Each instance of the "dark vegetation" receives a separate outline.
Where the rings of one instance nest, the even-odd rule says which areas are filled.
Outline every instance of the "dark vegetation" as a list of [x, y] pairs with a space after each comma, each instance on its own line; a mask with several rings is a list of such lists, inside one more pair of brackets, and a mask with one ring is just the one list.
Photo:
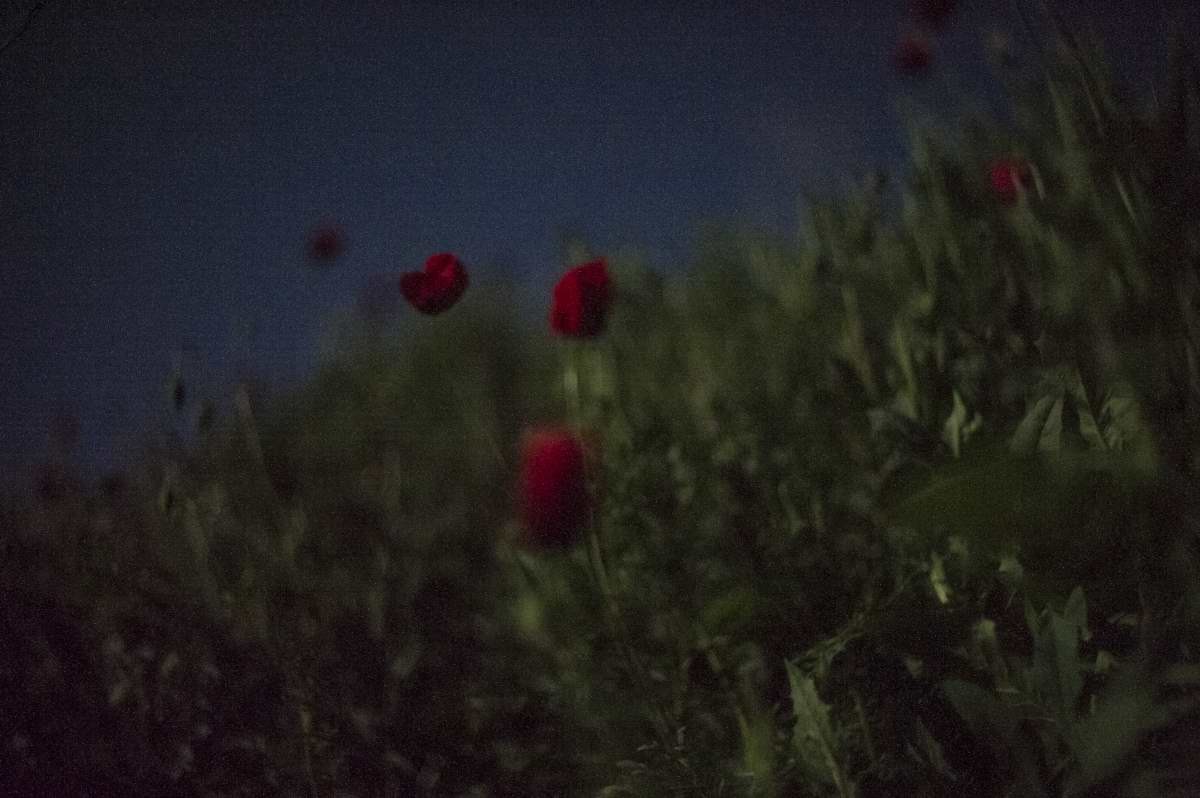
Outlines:
[[[1093, 52], [1055, 36], [1046, 58], [1001, 72], [1012, 95], [1011, 119], [912, 124], [910, 169], [891, 186], [871, 180], [814, 207], [795, 242], [730, 232], [707, 237], [684, 276], [662, 279], [630, 256], [609, 255], [616, 300], [603, 333], [584, 340], [553, 339], [541, 315], [529, 323], [511, 289], [481, 283], [441, 316], [347, 325], [342, 349], [303, 391], [271, 397], [241, 388], [227, 417], [209, 417], [195, 446], [149, 448], [140, 466], [90, 487], [71, 482], [69, 462], [43, 473], [33, 493], [9, 497], [0, 518], [0, 775], [11, 795], [538, 795], [1003, 796], [1200, 795], [1200, 583], [1196, 484], [1200, 430], [1200, 71], [1193, 53], [1177, 45], [1156, 102], [1143, 107], [1119, 95]], [[593, 528], [576, 547], [544, 552], [522, 545], [513, 496], [520, 439], [528, 428], [568, 422], [589, 431], [595, 457]]]

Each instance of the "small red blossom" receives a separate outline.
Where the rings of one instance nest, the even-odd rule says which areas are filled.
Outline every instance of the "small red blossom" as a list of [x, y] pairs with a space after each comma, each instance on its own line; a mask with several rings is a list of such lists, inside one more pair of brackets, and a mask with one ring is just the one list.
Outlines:
[[575, 267], [566, 272], [554, 287], [550, 315], [550, 324], [553, 331], [564, 336], [582, 338], [597, 336], [604, 330], [612, 298], [612, 287], [605, 260], [599, 259]]
[[346, 237], [342, 228], [336, 225], [324, 225], [313, 230], [310, 234], [308, 241], [308, 252], [310, 259], [319, 262], [328, 263], [336, 259], [344, 252], [346, 245]]
[[932, 59], [932, 53], [929, 42], [924, 38], [913, 33], [902, 38], [898, 45], [893, 57], [896, 68], [905, 75], [916, 75], [924, 73], [929, 67]]
[[955, 11], [956, 0], [910, 0], [909, 9], [912, 16], [916, 21], [936, 29], [940, 28], [946, 24]]
[[527, 436], [523, 446], [519, 488], [520, 511], [525, 531], [524, 543], [537, 548], [563, 548], [576, 542], [586, 525], [590, 509], [590, 499], [587, 491], [584, 448], [580, 438], [567, 429], [554, 427], [537, 430]]
[[423, 271], [406, 273], [401, 276], [400, 283], [401, 293], [410, 304], [420, 312], [431, 315], [439, 314], [447, 310], [459, 300], [468, 286], [468, 277], [465, 269], [457, 257], [450, 253], [440, 253], [431, 256], [426, 262]]
[[994, 193], [1001, 203], [1008, 205], [1015, 203], [1029, 176], [1029, 165], [1023, 161], [1011, 158], [1005, 158], [994, 161], [991, 165], [989, 171], [990, 180]]

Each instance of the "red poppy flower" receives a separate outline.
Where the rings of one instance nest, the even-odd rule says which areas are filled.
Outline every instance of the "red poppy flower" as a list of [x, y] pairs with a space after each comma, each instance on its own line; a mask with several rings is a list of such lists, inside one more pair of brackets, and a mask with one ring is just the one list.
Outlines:
[[919, 22], [934, 28], [941, 28], [949, 19], [955, 10], [956, 0], [910, 0], [909, 7], [912, 17]]
[[554, 286], [550, 319], [551, 329], [558, 334], [571, 337], [592, 337], [603, 332], [612, 298], [611, 283], [604, 258], [571, 268]]
[[540, 548], [566, 547], [577, 541], [587, 522], [590, 506], [585, 476], [585, 456], [582, 441], [566, 428], [545, 428], [529, 434], [524, 442], [519, 487], [520, 509], [525, 531], [524, 541], [529, 545]]
[[1029, 175], [1029, 167], [1027, 163], [1015, 159], [1007, 158], [994, 161], [989, 170], [990, 180], [994, 193], [1003, 204], [1010, 205], [1017, 200], [1019, 193], [1024, 187]]
[[900, 42], [894, 54], [894, 62], [898, 70], [907, 75], [915, 75], [920, 74], [927, 70], [932, 60], [932, 53], [928, 40], [913, 34], [904, 37]]
[[466, 290], [468, 283], [468, 276], [462, 264], [455, 255], [448, 253], [441, 253], [431, 256], [426, 262], [423, 271], [404, 273], [400, 281], [401, 294], [419, 311], [426, 314], [435, 315], [443, 312], [455, 304]]
[[326, 225], [313, 230], [309, 237], [308, 244], [308, 254], [312, 260], [322, 262], [331, 262], [341, 255], [346, 245], [346, 237], [344, 231], [337, 225]]

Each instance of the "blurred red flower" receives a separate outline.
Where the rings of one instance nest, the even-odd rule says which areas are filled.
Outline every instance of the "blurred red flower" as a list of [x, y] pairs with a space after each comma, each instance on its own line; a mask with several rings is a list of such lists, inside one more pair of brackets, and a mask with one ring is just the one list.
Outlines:
[[909, 7], [912, 17], [919, 22], [934, 28], [941, 28], [949, 19], [955, 10], [956, 0], [910, 0]]
[[1029, 176], [1029, 167], [1026, 162], [1012, 158], [1005, 158], [994, 161], [991, 165], [989, 171], [990, 180], [994, 193], [1003, 204], [1010, 205], [1015, 203]]
[[312, 260], [322, 262], [331, 262], [342, 254], [346, 245], [346, 237], [344, 231], [338, 225], [326, 225], [314, 229], [310, 234], [308, 241], [308, 254]]
[[579, 437], [566, 428], [552, 427], [537, 430], [527, 435], [523, 446], [519, 488], [520, 509], [525, 532], [524, 543], [539, 548], [566, 547], [577, 541], [587, 522], [590, 509], [590, 501], [586, 483], [584, 447]]
[[611, 282], [604, 259], [598, 259], [575, 267], [566, 272], [554, 287], [550, 315], [550, 324], [553, 331], [561, 335], [572, 337], [592, 337], [603, 332], [612, 298]]
[[406, 273], [401, 276], [400, 289], [402, 294], [414, 308], [423, 313], [433, 315], [440, 314], [455, 304], [462, 296], [468, 285], [468, 277], [465, 269], [457, 257], [450, 253], [440, 253], [431, 256], [426, 262], [423, 271]]
[[910, 34], [902, 38], [894, 54], [894, 63], [899, 71], [908, 75], [917, 75], [927, 71], [933, 56], [927, 39], [914, 34]]

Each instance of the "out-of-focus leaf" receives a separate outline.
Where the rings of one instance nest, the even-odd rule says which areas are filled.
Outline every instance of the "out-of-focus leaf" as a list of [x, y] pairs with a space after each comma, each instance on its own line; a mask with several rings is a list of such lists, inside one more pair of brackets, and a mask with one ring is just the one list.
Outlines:
[[943, 683], [942, 688], [947, 698], [967, 724], [973, 735], [989, 746], [998, 763], [1012, 767], [1015, 771], [1021, 788], [1020, 795], [1032, 798], [1049, 798], [1039, 776], [1029, 740], [1021, 735], [1018, 716], [1014, 710], [984, 689], [971, 683], [952, 679]]
[[999, 580], [1007, 586], [1010, 590], [1014, 591], [1019, 588], [1023, 580], [1024, 574], [1024, 570], [1017, 557], [1011, 554], [1006, 554], [1001, 557], [997, 571], [997, 576]]
[[[1069, 739], [1075, 758], [1076, 766], [1067, 783], [1065, 793], [1070, 798], [1093, 795], [1100, 786], [1113, 786], [1129, 768], [1147, 735], [1156, 730], [1165, 730], [1175, 724], [1175, 729], [1186, 734], [1191, 730], [1183, 721], [1200, 711], [1200, 701], [1195, 693], [1200, 684], [1200, 667], [1193, 665], [1175, 666], [1156, 680], [1144, 664], [1118, 670], [1113, 681], [1104, 692], [1095, 712], [1075, 726]], [[1156, 694], [1161, 692], [1160, 680], [1174, 686], [1190, 684], [1194, 694], [1172, 699], [1162, 699]], [[1136, 783], [1162, 775], [1143, 765], [1141, 772], [1130, 774], [1127, 780]], [[1192, 780], [1199, 777], [1194, 759], [1167, 763], [1175, 766], [1190, 767]], [[1195, 794], [1163, 791], [1151, 795], [1173, 795]], [[1133, 791], [1121, 792], [1114, 790], [1107, 794], [1148, 794]]]
[[1145, 489], [1147, 476], [1129, 456], [1095, 451], [1067, 451], [1024, 458], [1010, 453], [981, 450], [948, 467], [886, 510], [891, 521], [938, 540], [951, 533], [967, 538], [975, 555], [1000, 556], [1018, 550], [1030, 585], [1034, 577], [1045, 582], [1039, 589], [1066, 589], [1106, 568], [1116, 572], [1116, 563], [1101, 559], [1121, 546], [1120, 512]]
[[796, 718], [793, 734], [793, 742], [804, 768], [811, 776], [836, 787], [840, 796], [848, 796], [850, 787], [838, 761], [837, 744], [830, 718], [829, 707], [820, 700], [814, 681], [790, 662], [785, 662], [790, 685], [794, 713]]
[[943, 425], [942, 439], [950, 448], [953, 455], [956, 459], [960, 456], [961, 448], [982, 425], [982, 417], [977, 413], [970, 417], [958, 391], [953, 390], [953, 410]]
[[1111, 393], [1101, 406], [1102, 437], [1107, 448], [1118, 451], [1127, 448], [1142, 431], [1136, 398], [1120, 393]]
[[1042, 396], [1026, 414], [1018, 426], [1012, 437], [1009, 445], [1012, 452], [1019, 454], [1032, 454], [1035, 450], [1043, 448], [1042, 442], [1045, 437], [1045, 430], [1051, 415], [1056, 407], [1061, 415], [1061, 397], [1049, 396]]
[[1107, 448], [1088, 399], [1080, 374], [1076, 369], [1067, 382], [1067, 390], [1072, 399], [1073, 405], [1078, 417], [1081, 436], [1090, 448], [1102, 450]]
[[1087, 604], [1083, 589], [1078, 586], [1071, 591], [1063, 611], [1063, 618], [1075, 626], [1079, 633], [1081, 640], [1086, 641], [1090, 638], [1087, 619]]
[[931, 563], [929, 577], [932, 586], [939, 602], [943, 605], [948, 604], [951, 594], [951, 589], [945, 572], [943, 558], [936, 552], [931, 553]]
[[1082, 664], [1079, 658], [1079, 636], [1077, 626], [1056, 613], [1052, 613], [1036, 638], [1032, 671], [1036, 684], [1036, 690], [1066, 729], [1074, 722], [1077, 703], [1083, 688]]
[[731, 627], [735, 627], [746, 621], [753, 615], [756, 596], [754, 590], [746, 585], [737, 585], [706, 603], [703, 610], [704, 627], [715, 634], [721, 634]]
[[942, 746], [933, 736], [923, 722], [918, 718], [915, 724], [918, 744], [925, 759], [936, 772], [953, 781], [955, 776], [945, 758]]
[[1062, 418], [1064, 399], [1060, 396], [1054, 402], [1042, 428], [1038, 441], [1037, 447], [1038, 451], [1049, 452], [1058, 452], [1062, 447]]
[[985, 618], [977, 622], [972, 628], [971, 642], [973, 655], [977, 658], [981, 665], [987, 669], [992, 676], [997, 689], [1008, 688], [1010, 684], [1008, 668], [1001, 653], [1000, 643], [997, 637], [995, 621]]
[[756, 701], [743, 716], [744, 721], [741, 725], [742, 747], [742, 759], [746, 772], [753, 775], [755, 784], [763, 795], [768, 796], [775, 794], [774, 764], [775, 756], [774, 746], [775, 726], [771, 714], [763, 710]]
[[866, 613], [859, 612], [833, 636], [824, 639], [811, 646], [800, 659], [801, 664], [817, 680], [823, 680], [828, 674], [833, 662], [845, 649], [849, 643], [862, 636], [866, 630]]
[[1009, 457], [980, 455], [962, 460], [953, 467], [946, 468], [924, 485], [908, 494], [891, 508], [890, 515], [895, 522], [927, 532], [943, 531], [964, 535], [976, 542], [996, 542], [1011, 531], [1014, 513], [1020, 508], [1034, 505], [1034, 496], [1045, 491], [1045, 486], [1036, 475], [1032, 461]]

